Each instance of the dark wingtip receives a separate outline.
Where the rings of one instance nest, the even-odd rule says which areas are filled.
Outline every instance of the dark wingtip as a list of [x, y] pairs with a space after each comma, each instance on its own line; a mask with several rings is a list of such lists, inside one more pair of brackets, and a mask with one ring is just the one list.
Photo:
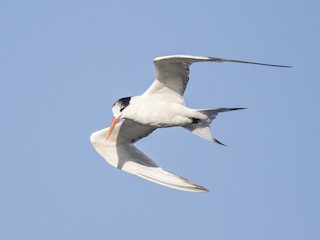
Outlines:
[[210, 192], [210, 190], [203, 187], [203, 188], [200, 189], [204, 191], [202, 192]]
[[196, 189], [200, 191], [198, 192], [209, 192], [210, 190], [202, 186], [198, 185], [197, 184]]
[[226, 147], [227, 145], [224, 144], [216, 139], [214, 139], [214, 143], [215, 142], [221, 145]]
[[273, 67], [288, 68], [292, 68], [292, 66], [284, 65], [273, 64], [263, 63], [256, 62], [244, 61], [239, 60], [227, 59], [220, 59], [223, 61], [229, 62], [242, 63], [251, 64], [264, 66]]
[[229, 110], [231, 111], [238, 110], [244, 110], [248, 108], [230, 108]]
[[281, 65], [267, 64], [260, 64], [258, 65], [267, 66], [273, 67], [286, 68], [292, 68], [292, 66], [285, 65]]

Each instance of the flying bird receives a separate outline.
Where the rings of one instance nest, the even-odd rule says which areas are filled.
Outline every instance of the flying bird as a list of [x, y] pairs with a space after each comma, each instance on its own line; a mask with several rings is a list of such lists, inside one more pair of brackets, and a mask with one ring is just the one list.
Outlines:
[[[211, 129], [211, 122], [219, 113], [228, 111], [244, 109], [242, 108], [191, 109], [186, 106], [183, 97], [185, 90], [189, 80], [189, 67], [192, 63], [199, 62], [227, 62], [242, 63], [278, 67], [291, 67], [289, 66], [277, 65], [245, 61], [219, 58], [187, 55], [172, 55], [154, 58], [154, 62], [156, 70], [156, 78], [149, 88], [141, 95], [122, 98], [115, 102], [112, 108], [114, 117], [110, 127], [93, 133], [90, 138], [92, 144], [96, 151], [112, 166], [150, 181], [172, 188], [186, 191], [197, 192], [207, 192], [208, 189], [192, 182], [187, 179], [162, 169], [159, 165], [134, 146], [135, 142], [149, 135], [158, 128], [162, 128], [180, 126], [203, 138], [224, 145], [212, 136]], [[119, 122], [121, 118], [125, 120]]]

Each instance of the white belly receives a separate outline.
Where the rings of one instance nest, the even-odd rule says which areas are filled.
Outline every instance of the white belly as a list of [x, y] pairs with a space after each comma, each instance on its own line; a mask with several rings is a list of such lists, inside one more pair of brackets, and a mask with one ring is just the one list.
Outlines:
[[194, 116], [196, 112], [192, 110], [181, 104], [173, 103], [165, 101], [160, 101], [157, 99], [139, 97], [130, 103], [130, 104], [127, 108], [125, 113], [122, 117], [138, 122], [142, 124], [147, 125], [158, 127], [183, 126], [191, 123]]

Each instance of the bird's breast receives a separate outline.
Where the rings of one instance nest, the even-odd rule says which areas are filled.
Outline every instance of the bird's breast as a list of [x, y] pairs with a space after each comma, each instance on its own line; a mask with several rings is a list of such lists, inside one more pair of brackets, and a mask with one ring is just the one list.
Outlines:
[[136, 101], [128, 110], [125, 117], [141, 124], [146, 125], [152, 126], [160, 128], [161, 127], [182, 126], [190, 123], [190, 110], [185, 106], [181, 104], [176, 103], [172, 103], [165, 101], [157, 101], [149, 98], [142, 101]]

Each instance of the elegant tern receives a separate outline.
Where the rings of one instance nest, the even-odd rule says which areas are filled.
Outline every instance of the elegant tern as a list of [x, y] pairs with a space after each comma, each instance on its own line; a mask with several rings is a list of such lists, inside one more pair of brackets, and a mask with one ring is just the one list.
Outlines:
[[[122, 98], [115, 102], [112, 108], [114, 117], [110, 127], [103, 129], [92, 134], [90, 138], [92, 144], [96, 151], [112, 166], [150, 181], [172, 188], [186, 191], [199, 192], [207, 192], [207, 189], [184, 178], [169, 172], [163, 169], [152, 160], [133, 145], [137, 141], [147, 136], [158, 128], [180, 126], [203, 138], [224, 145], [214, 138], [211, 132], [211, 121], [221, 112], [243, 109], [243, 108], [192, 109], [187, 107], [184, 103], [183, 95], [189, 80], [189, 67], [192, 63], [199, 62], [230, 62], [251, 64], [278, 67], [291, 67], [287, 66], [261, 63], [228, 59], [209, 57], [185, 55], [172, 55], [154, 58], [154, 62], [156, 70], [156, 78], [152, 84], [142, 95]], [[120, 118], [125, 120], [119, 123]]]

